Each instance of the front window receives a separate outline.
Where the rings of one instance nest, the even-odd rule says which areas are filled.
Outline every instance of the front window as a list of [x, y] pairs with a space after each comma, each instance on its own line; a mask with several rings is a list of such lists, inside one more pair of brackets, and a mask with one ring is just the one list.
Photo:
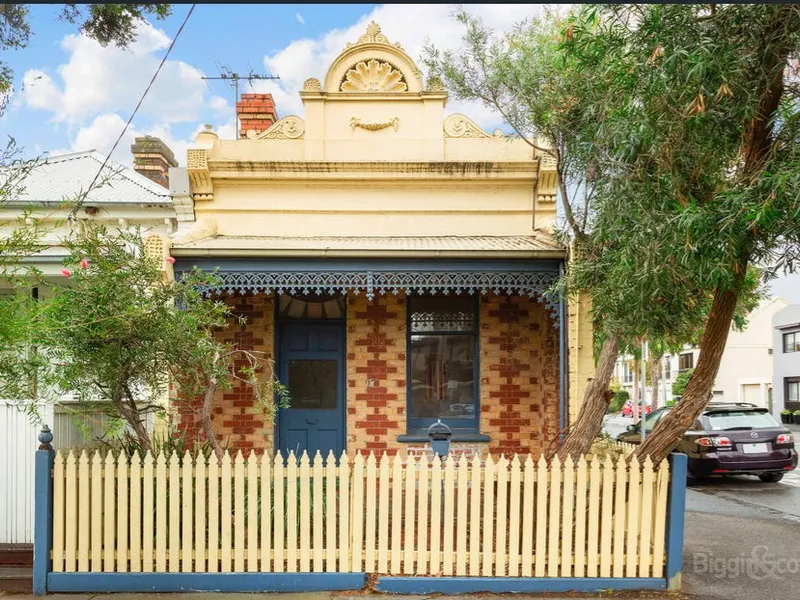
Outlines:
[[473, 297], [449, 296], [410, 296], [408, 302], [409, 323], [408, 394], [409, 400], [408, 429], [422, 429], [440, 419], [454, 429], [477, 431], [479, 412], [477, 390], [478, 367], [477, 362], [477, 299]]
[[669, 355], [666, 355], [664, 359], [664, 376], [665, 380], [670, 380], [671, 378], [671, 360]]
[[683, 371], [687, 370], [692, 369], [694, 365], [693, 362], [693, 353], [687, 353], [679, 355], [679, 371]]
[[800, 332], [794, 332], [790, 333], [783, 334], [783, 352], [785, 353], [800, 352]]

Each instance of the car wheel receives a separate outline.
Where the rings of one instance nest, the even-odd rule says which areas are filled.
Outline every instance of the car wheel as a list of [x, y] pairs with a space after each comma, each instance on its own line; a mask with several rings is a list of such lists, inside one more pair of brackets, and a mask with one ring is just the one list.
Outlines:
[[781, 481], [784, 475], [783, 473], [763, 473], [758, 475], [759, 479], [763, 482], [768, 483], [773, 483]]

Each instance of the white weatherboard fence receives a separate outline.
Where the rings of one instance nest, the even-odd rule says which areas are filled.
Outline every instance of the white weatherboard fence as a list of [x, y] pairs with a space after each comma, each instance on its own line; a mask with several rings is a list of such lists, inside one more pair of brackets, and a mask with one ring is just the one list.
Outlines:
[[[37, 438], [39, 427], [31, 423], [29, 418], [16, 403], [0, 401], [0, 476], [0, 544], [17, 545], [33, 544], [34, 504], [35, 449], [39, 445]], [[52, 427], [52, 405], [39, 406], [40, 416]]]
[[530, 456], [467, 461], [463, 456], [445, 461], [375, 455], [336, 458], [256, 455], [216, 458], [146, 455], [143, 461], [98, 454], [56, 454], [53, 475], [53, 572], [359, 572], [395, 574], [513, 577], [663, 577], [669, 468], [666, 460], [658, 465], [595, 460], [535, 462]]

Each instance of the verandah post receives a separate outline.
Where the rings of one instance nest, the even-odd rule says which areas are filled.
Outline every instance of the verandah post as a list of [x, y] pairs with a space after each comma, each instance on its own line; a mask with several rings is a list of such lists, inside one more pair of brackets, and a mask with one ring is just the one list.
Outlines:
[[666, 551], [667, 555], [666, 568], [667, 583], [670, 590], [680, 591], [681, 587], [684, 534], [687, 470], [687, 458], [685, 454], [671, 453], [669, 459], [671, 464], [667, 508]]
[[33, 593], [38, 596], [45, 595], [47, 591], [47, 576], [52, 567], [50, 554], [52, 549], [53, 517], [53, 486], [52, 471], [55, 454], [51, 445], [53, 435], [46, 423], [37, 437], [40, 444], [35, 457], [35, 492]]

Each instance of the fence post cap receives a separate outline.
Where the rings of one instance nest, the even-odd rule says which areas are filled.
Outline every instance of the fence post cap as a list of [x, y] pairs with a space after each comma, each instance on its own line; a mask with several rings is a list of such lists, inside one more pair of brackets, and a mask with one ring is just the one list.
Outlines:
[[40, 443], [39, 450], [52, 450], [52, 446], [50, 444], [53, 440], [53, 435], [48, 425], [44, 423], [38, 436], [38, 440]]

